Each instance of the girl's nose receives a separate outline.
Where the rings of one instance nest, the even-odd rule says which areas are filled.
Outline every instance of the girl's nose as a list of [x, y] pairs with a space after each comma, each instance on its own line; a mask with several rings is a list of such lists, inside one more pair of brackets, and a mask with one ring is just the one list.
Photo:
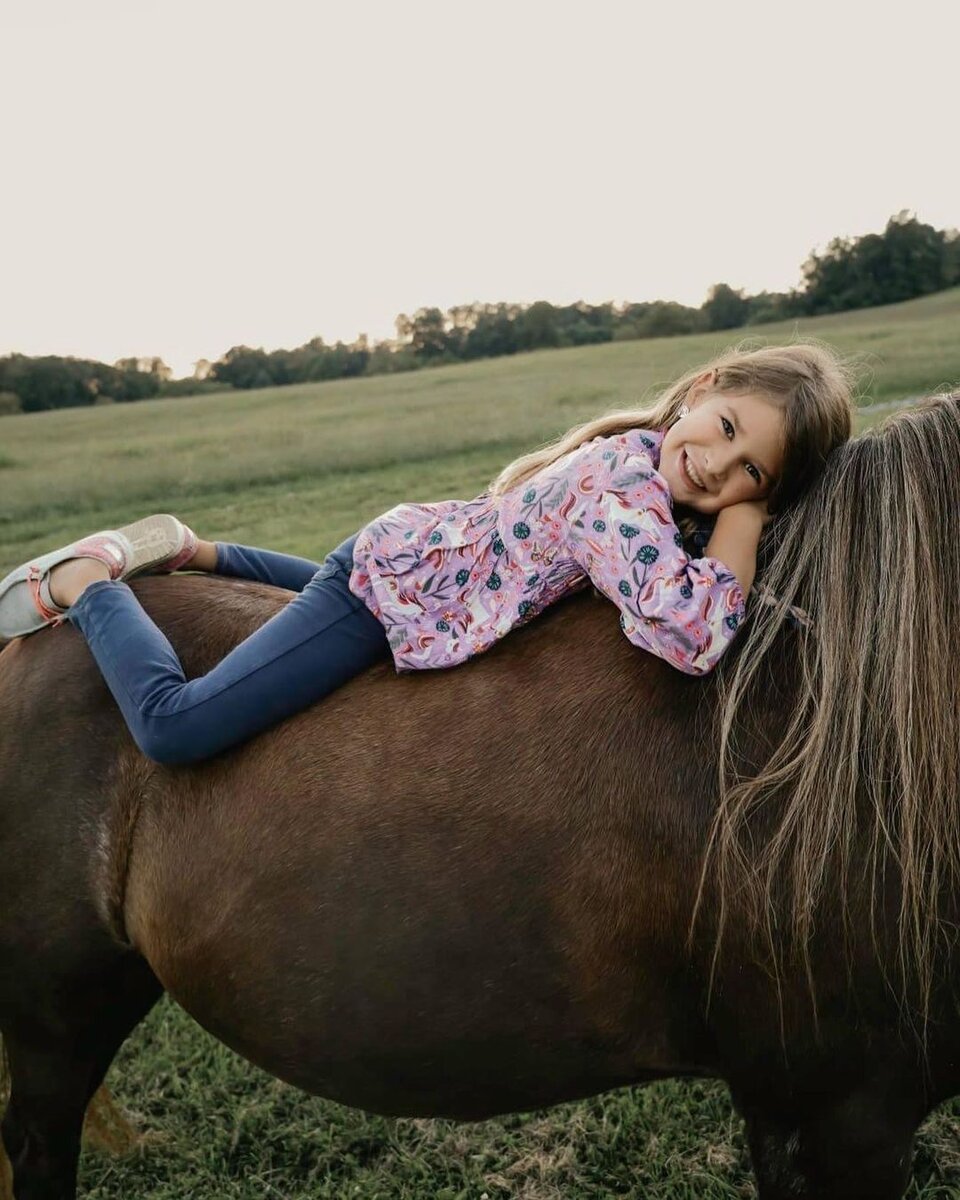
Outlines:
[[704, 466], [715, 483], [720, 483], [726, 477], [736, 457], [737, 452], [733, 446], [725, 442], [720, 446], [706, 453], [704, 457]]
[[711, 453], [705, 453], [703, 461], [704, 469], [708, 476], [706, 482], [716, 484], [722, 481], [724, 471], [722, 459], [723, 459], [722, 453], [715, 452]]

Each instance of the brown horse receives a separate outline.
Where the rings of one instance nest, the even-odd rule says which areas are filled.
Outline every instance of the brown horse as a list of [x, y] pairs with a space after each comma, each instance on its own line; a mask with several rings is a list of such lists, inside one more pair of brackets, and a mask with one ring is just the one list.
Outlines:
[[[119, 1046], [165, 989], [202, 1025], [253, 1062], [308, 1091], [381, 1113], [479, 1118], [677, 1074], [723, 1077], [744, 1119], [762, 1200], [895, 1200], [907, 1185], [914, 1131], [933, 1106], [960, 1090], [959, 957], [948, 938], [912, 944], [910, 870], [921, 862], [935, 872], [936, 908], [923, 913], [935, 929], [956, 928], [960, 895], [949, 857], [903, 841], [914, 827], [894, 815], [909, 800], [876, 766], [869, 728], [859, 726], [859, 773], [879, 790], [859, 793], [850, 818], [790, 807], [806, 785], [783, 767], [763, 805], [718, 804], [717, 766], [725, 687], [746, 687], [736, 715], [737, 766], [756, 775], [780, 748], [792, 716], [821, 704], [805, 726], [827, 737], [822, 700], [845, 688], [850, 712], [878, 702], [869, 671], [829, 683], [862, 618], [838, 632], [818, 619], [845, 590], [847, 606], [880, 604], [887, 540], [928, 536], [956, 589], [960, 567], [960, 432], [957, 403], [945, 401], [843, 451], [789, 527], [768, 573], [782, 606], [759, 606], [715, 676], [693, 680], [624, 642], [606, 601], [582, 594], [456, 671], [395, 676], [386, 664], [236, 751], [189, 769], [154, 765], [136, 750], [81, 638], [69, 625], [9, 644], [0, 655], [0, 847], [5, 873], [0, 919], [0, 1028], [8, 1050], [13, 1090], [2, 1128], [19, 1200], [73, 1198], [82, 1116]], [[258, 584], [184, 574], [133, 585], [192, 673], [202, 672], [285, 602], [287, 594]], [[900, 462], [884, 483], [901, 489], [907, 509], [932, 450], [957, 456], [932, 479], [926, 525], [883, 531], [900, 509], [862, 497], [877, 462]], [[916, 680], [937, 669], [949, 721], [958, 717], [956, 680], [918, 654], [908, 660]], [[848, 574], [832, 583], [802, 551], [820, 536]], [[955, 775], [952, 793], [927, 811], [927, 837], [959, 813]], [[899, 728], [917, 690], [887, 695], [887, 719]], [[783, 605], [799, 600], [812, 615], [813, 632], [785, 622]], [[820, 862], [823, 904], [804, 906], [812, 870]], [[822, 857], [814, 836], [821, 829], [850, 856]], [[764, 884], [752, 893], [733, 868], [740, 860]], [[900, 644], [878, 635], [877, 670]], [[856, 503], [860, 515], [848, 532], [837, 514]], [[910, 599], [922, 633], [927, 595]], [[878, 821], [884, 821], [886, 858], [875, 854]], [[940, 607], [960, 626], [956, 595]], [[702, 872], [711, 845], [720, 869]]]

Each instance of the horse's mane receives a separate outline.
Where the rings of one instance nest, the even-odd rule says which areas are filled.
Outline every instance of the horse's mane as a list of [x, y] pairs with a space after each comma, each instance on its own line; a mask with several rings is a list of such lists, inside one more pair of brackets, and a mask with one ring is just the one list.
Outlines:
[[[838, 906], [847, 935], [855, 918], [868, 912], [873, 945], [903, 1004], [925, 1019], [942, 954], [954, 944], [960, 877], [960, 686], [953, 658], [960, 648], [960, 393], [929, 398], [835, 450], [819, 483], [785, 517], [762, 580], [778, 602], [755, 607], [741, 634], [739, 651], [722, 672], [720, 800], [713, 822], [700, 892], [711, 879], [723, 908], [747, 919], [780, 964], [793, 955], [810, 970], [809, 947]], [[795, 699], [783, 716], [783, 732], [758, 770], [741, 748], [741, 732], [750, 728], [751, 698], [769, 691], [773, 646], [792, 605], [805, 610], [812, 622], [799, 628]]]

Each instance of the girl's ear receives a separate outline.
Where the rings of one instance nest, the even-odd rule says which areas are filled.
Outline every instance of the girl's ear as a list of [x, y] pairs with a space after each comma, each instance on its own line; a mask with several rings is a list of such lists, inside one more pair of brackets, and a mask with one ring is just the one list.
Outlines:
[[714, 369], [703, 373], [694, 380], [687, 397], [687, 403], [691, 409], [699, 404], [702, 400], [713, 388], [717, 379], [717, 371]]

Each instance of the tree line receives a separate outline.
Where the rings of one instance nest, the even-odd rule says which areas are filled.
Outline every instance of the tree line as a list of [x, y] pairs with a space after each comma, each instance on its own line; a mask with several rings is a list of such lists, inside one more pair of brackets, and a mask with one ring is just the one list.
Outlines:
[[785, 319], [899, 302], [960, 284], [960, 234], [954, 230], [938, 230], [905, 210], [890, 218], [883, 233], [833, 239], [822, 253], [812, 252], [802, 266], [800, 286], [788, 292], [764, 292], [750, 295], [725, 283], [714, 284], [701, 307], [691, 307], [671, 301], [556, 305], [544, 300], [527, 305], [505, 303], [458, 305], [446, 311], [433, 307], [396, 317], [396, 338], [371, 343], [363, 333], [355, 342], [328, 345], [320, 336], [291, 351], [234, 346], [217, 361], [198, 363], [193, 379], [174, 380], [161, 358], [123, 359], [111, 366], [93, 361], [50, 356], [33, 359], [16, 353], [0, 360], [0, 413], [139, 400], [155, 396], [266, 387], [411, 370], [430, 365], [463, 362], [533, 350], [733, 329]]

